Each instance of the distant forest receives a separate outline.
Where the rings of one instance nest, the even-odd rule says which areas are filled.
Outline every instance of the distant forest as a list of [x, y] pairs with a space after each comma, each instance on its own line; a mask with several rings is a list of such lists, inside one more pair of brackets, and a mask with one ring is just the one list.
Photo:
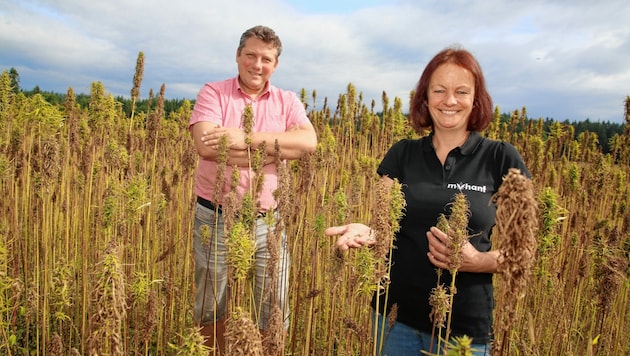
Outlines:
[[[624, 132], [624, 124], [620, 123], [593, 121], [587, 119], [580, 121], [568, 121], [570, 120], [559, 121], [552, 118], [543, 119], [544, 132], [549, 132], [549, 127], [554, 123], [558, 122], [565, 125], [571, 125], [574, 129], [574, 138], [577, 138], [581, 133], [586, 132], [594, 133], [598, 136], [599, 146], [604, 154], [610, 153], [610, 139], [616, 134], [622, 135]], [[9, 73], [15, 93], [20, 92], [27, 96], [38, 94], [42, 95], [49, 103], [57, 105], [62, 104], [66, 98], [66, 94], [40, 90], [39, 86], [35, 86], [32, 90], [24, 90], [20, 88], [19, 81], [19, 75], [14, 68], [10, 68]], [[165, 117], [169, 117], [169, 113], [177, 111], [186, 100], [194, 104], [195, 99], [168, 99], [164, 98], [164, 111]], [[156, 99], [151, 93], [149, 99], [138, 99], [135, 104], [135, 112], [148, 112], [156, 103]], [[131, 98], [119, 96], [115, 96], [115, 100], [121, 103], [122, 110], [131, 116], [132, 103]], [[90, 94], [76, 94], [76, 103], [86, 109], [90, 101]], [[501, 122], [509, 123], [511, 120], [511, 113], [501, 113]], [[528, 118], [529, 121], [534, 121], [538, 122], [541, 118]], [[515, 132], [519, 132], [524, 127], [515, 127]]]

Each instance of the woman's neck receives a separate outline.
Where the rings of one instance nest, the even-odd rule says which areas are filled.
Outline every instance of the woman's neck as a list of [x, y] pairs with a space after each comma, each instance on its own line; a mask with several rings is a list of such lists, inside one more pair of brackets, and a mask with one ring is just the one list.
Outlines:
[[455, 148], [463, 145], [466, 141], [470, 135], [470, 131], [466, 131], [449, 133], [435, 132], [433, 136], [432, 141], [434, 147], [437, 155], [443, 165], [449, 152]]

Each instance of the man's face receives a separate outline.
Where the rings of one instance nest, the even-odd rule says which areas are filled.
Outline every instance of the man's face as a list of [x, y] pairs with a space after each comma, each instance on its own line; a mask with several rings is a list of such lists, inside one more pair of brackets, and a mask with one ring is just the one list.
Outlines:
[[245, 44], [239, 53], [237, 50], [236, 61], [238, 65], [239, 80], [242, 90], [254, 97], [261, 93], [267, 82], [270, 78], [278, 65], [277, 54], [277, 50], [272, 44], [268, 44], [257, 38], [252, 37], [246, 40]]

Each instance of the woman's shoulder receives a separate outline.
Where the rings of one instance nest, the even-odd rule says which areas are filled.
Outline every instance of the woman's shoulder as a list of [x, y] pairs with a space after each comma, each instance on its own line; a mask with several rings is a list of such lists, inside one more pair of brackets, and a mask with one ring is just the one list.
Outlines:
[[512, 144], [506, 141], [496, 140], [484, 138], [481, 145], [483, 148], [481, 149], [489, 154], [500, 169], [502, 176], [506, 174], [509, 168], [518, 168], [528, 176], [531, 176], [518, 149]]
[[483, 147], [484, 145], [486, 149], [491, 149], [498, 150], [504, 152], [517, 152], [517, 150], [515, 146], [510, 143], [506, 141], [499, 140], [493, 139], [486, 137], [481, 137], [480, 142]]
[[397, 155], [401, 155], [410, 154], [410, 152], [414, 152], [423, 148], [423, 144], [425, 141], [425, 137], [421, 138], [404, 138], [399, 140], [392, 145], [388, 151], [390, 153], [396, 153]]
[[399, 140], [392, 145], [394, 146], [409, 147], [416, 146], [420, 146], [425, 142], [427, 142], [428, 136], [422, 136], [424, 137], [414, 138], [404, 138]]

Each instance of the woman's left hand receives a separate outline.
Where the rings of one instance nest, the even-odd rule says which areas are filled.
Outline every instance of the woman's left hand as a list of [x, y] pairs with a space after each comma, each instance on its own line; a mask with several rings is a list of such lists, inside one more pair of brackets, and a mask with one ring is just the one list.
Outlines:
[[374, 232], [370, 227], [360, 223], [351, 223], [346, 225], [329, 227], [325, 231], [325, 235], [332, 236], [340, 235], [335, 244], [338, 249], [342, 251], [348, 250], [350, 248], [356, 248], [364, 246], [369, 246], [375, 244]]
[[[431, 227], [429, 231], [427, 231], [427, 236], [429, 247], [428, 257], [431, 263], [437, 267], [444, 269], [449, 270], [449, 266], [452, 262], [450, 257], [452, 253], [450, 247], [451, 238], [445, 233], [436, 227]], [[466, 272], [480, 272], [480, 266], [478, 266], [479, 259], [481, 253], [467, 240], [465, 240], [460, 249], [461, 263], [457, 271]]]

